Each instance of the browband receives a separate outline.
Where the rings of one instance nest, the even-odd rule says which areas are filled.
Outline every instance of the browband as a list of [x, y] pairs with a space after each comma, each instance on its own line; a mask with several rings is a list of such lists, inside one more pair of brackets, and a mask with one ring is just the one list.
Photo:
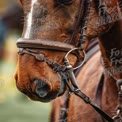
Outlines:
[[27, 48], [40, 49], [44, 49], [57, 50], [66, 52], [74, 48], [76, 46], [73, 46], [73, 45], [61, 42], [54, 41], [50, 40], [42, 39], [33, 39], [35, 40], [31, 39], [27, 39], [21, 38], [19, 39], [18, 39], [16, 44], [18, 48]]

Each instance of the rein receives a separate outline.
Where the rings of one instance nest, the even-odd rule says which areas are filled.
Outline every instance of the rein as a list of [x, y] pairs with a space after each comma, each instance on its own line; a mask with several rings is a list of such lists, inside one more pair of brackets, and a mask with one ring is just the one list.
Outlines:
[[[119, 108], [117, 113], [119, 114], [113, 118], [112, 118], [106, 113], [102, 110], [86, 95], [81, 91], [77, 83], [76, 76], [75, 78], [74, 70], [78, 69], [80, 67], [85, 63], [86, 59], [86, 55], [84, 50], [84, 45], [87, 40], [87, 33], [86, 35], [87, 27], [87, 19], [89, 14], [91, 2], [90, 0], [81, 0], [80, 4], [79, 15], [74, 28], [74, 31], [69, 42], [71, 44], [66, 43], [49, 40], [35, 39], [28, 39], [20, 38], [17, 42], [17, 46], [19, 49], [18, 53], [19, 53], [20, 55], [27, 54], [34, 56], [36, 60], [46, 62], [53, 70], [61, 75], [66, 84], [68, 88], [68, 98], [66, 101], [67, 105], [68, 104], [69, 98], [69, 93], [73, 93], [77, 96], [81, 98], [85, 103], [90, 105], [93, 108], [105, 119], [109, 122], [115, 122], [115, 120], [119, 115], [120, 117], [120, 112], [122, 111], [122, 107], [121, 102], [122, 104], [122, 80], [117, 80], [121, 82], [117, 82], [118, 84], [118, 88], [120, 89], [119, 96], [120, 101]], [[64, 64], [62, 65], [48, 59], [45, 56], [41, 51], [35, 51], [35, 49], [39, 49], [54, 50], [63, 52], [67, 52], [64, 58]], [[76, 68], [73, 68], [70, 64], [69, 59], [68, 61], [68, 56], [70, 53], [74, 54], [77, 58], [78, 60], [76, 66]], [[81, 24], [81, 30], [79, 42], [76, 47], [74, 45], [77, 43], [73, 40], [76, 40], [76, 37], [79, 31], [79, 27]], [[84, 52], [83, 53], [83, 56], [80, 55], [80, 51]], [[60, 116], [61, 119], [64, 119], [64, 116]], [[67, 114], [65, 114], [65, 117], [67, 117]], [[81, 18], [82, 20], [82, 26], [81, 23]], [[68, 107], [68, 105], [65, 106]], [[83, 58], [84, 56], [84, 60]]]

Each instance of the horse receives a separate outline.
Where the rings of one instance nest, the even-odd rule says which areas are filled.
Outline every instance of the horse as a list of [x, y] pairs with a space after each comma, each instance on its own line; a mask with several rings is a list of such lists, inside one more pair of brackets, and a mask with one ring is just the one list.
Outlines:
[[[47, 102], [52, 101], [52, 108], [50, 122], [80, 122], [103, 122], [107, 121], [112, 122], [116, 121], [118, 122], [122, 121], [121, 117], [121, 112], [122, 108], [121, 104], [122, 88], [121, 89], [122, 82], [121, 77], [122, 79], [122, 57], [121, 59], [122, 51], [122, 31], [121, 8], [122, 1], [120, 0], [51, 0], [50, 1], [44, 0], [29, 0], [31, 1], [19, 0], [22, 4], [25, 16], [24, 21], [24, 29], [21, 38], [17, 41], [17, 45], [19, 49], [18, 62], [17, 68], [15, 76], [17, 88], [31, 99], [36, 101]], [[84, 63], [85, 57], [85, 53], [88, 48], [92, 39], [98, 38], [98, 44], [100, 49], [98, 50]], [[91, 99], [98, 104], [97, 111], [101, 107], [105, 114], [110, 120], [105, 120], [106, 118], [100, 115], [93, 109], [93, 105], [91, 106], [87, 104], [77, 96], [75, 96], [82, 92], [80, 90], [84, 93], [84, 98], [87, 102], [91, 104], [87, 98]], [[82, 65], [83, 62], [84, 64], [80, 70], [78, 71], [76, 79], [73, 74], [73, 69], [78, 68]], [[72, 91], [72, 86], [74, 88]], [[77, 82], [73, 82], [77, 80]]]

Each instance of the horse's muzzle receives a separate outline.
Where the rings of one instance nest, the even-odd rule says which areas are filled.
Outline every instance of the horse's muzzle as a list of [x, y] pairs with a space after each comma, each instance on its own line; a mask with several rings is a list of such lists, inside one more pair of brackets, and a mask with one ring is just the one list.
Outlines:
[[49, 84], [42, 80], [38, 79], [37, 79], [33, 81], [32, 90], [36, 95], [42, 98], [46, 97], [50, 91], [51, 89]]

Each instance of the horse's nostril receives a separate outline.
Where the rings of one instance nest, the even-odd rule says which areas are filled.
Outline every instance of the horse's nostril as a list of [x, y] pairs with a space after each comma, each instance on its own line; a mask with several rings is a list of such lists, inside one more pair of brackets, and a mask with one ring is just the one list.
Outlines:
[[42, 98], [46, 96], [47, 96], [48, 93], [50, 89], [49, 85], [45, 82], [41, 80], [34, 80], [34, 84], [37, 84], [35, 86], [35, 90], [34, 90], [37, 95]]

